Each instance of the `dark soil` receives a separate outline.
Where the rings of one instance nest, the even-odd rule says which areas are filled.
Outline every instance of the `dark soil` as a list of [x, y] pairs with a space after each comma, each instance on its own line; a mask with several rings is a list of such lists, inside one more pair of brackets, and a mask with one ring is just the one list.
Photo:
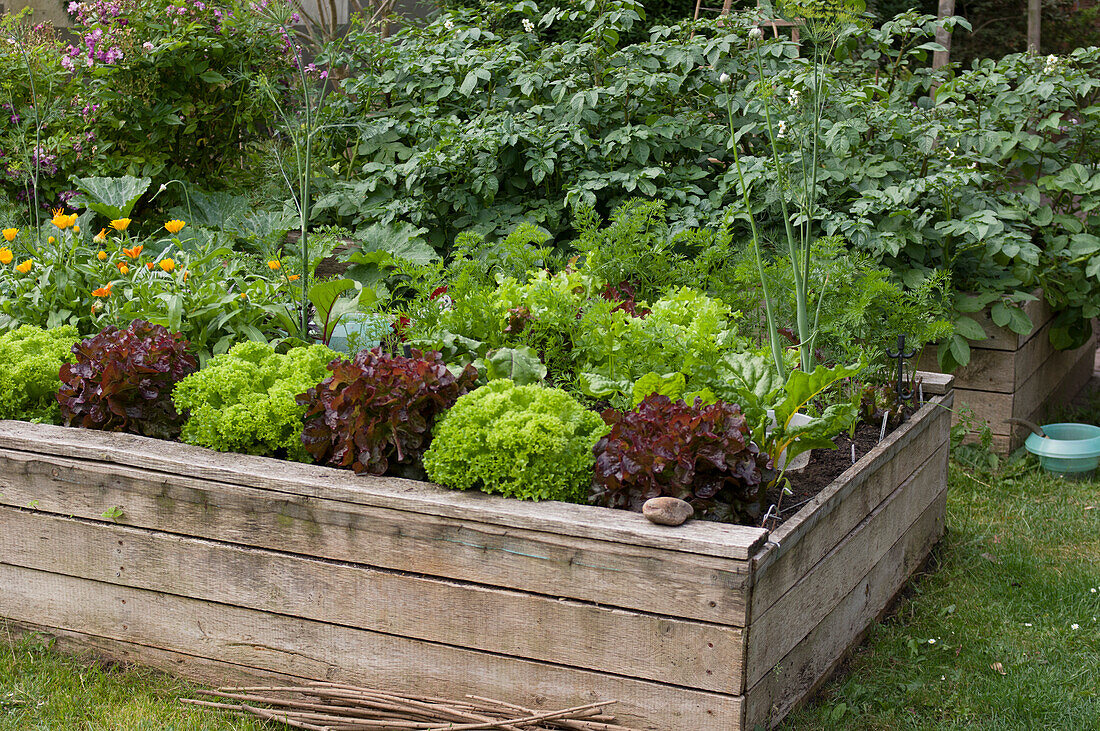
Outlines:
[[[777, 509], [773, 509], [765, 527], [773, 530], [791, 517], [852, 465], [852, 445], [855, 444], [855, 456], [856, 462], [878, 444], [881, 425], [861, 423], [856, 427], [854, 440], [844, 433], [834, 439], [837, 449], [833, 450], [819, 449], [812, 452], [809, 464], [800, 472], [788, 472], [791, 494], [781, 495], [780, 487], [773, 487], [768, 494], [768, 505], [778, 505]], [[774, 517], [778, 511], [778, 520]]]

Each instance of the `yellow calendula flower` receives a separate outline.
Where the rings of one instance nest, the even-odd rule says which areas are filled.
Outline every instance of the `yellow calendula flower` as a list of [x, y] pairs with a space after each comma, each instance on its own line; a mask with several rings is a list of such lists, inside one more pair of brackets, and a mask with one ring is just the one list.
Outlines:
[[102, 228], [100, 232], [94, 237], [94, 241], [100, 243], [105, 242], [107, 237], [106, 234], [106, 228]]
[[80, 230], [80, 229], [79, 225], [75, 225], [74, 223], [73, 228], [74, 233], [79, 234]]
[[175, 268], [175, 261], [171, 258], [165, 258], [159, 262], [159, 265], [162, 270], [166, 272], [172, 272]]
[[60, 208], [53, 211], [53, 217], [51, 221], [56, 227], [62, 230], [71, 227], [75, 225], [78, 217], [77, 214], [64, 214], [63, 209]]
[[281, 268], [281, 263], [277, 260], [272, 260], [268, 262], [268, 267], [273, 271], [277, 270]]
[[22, 274], [28, 273], [31, 269], [33, 265], [33, 259], [27, 259], [15, 267], [18, 272]]
[[170, 233], [174, 235], [178, 234], [186, 225], [186, 222], [179, 220], [170, 220], [164, 224], [165, 229]]
[[11, 263], [13, 259], [13, 254], [11, 250], [7, 248], [0, 248], [0, 264], [6, 265]]
[[105, 261], [108, 257], [108, 255], [106, 251], [101, 250], [97, 254], [97, 259], [101, 261]]
[[110, 227], [119, 232], [125, 231], [131, 222], [131, 219], [127, 218], [123, 218], [110, 221]]
[[129, 268], [127, 265], [123, 264], [119, 266], [119, 270], [122, 275], [125, 275], [129, 273]]
[[56, 242], [56, 238], [50, 235], [47, 239], [49, 245], [54, 245]]
[[2, 231], [3, 238], [10, 243], [15, 239], [19, 232], [19, 230], [15, 228], [7, 228]]

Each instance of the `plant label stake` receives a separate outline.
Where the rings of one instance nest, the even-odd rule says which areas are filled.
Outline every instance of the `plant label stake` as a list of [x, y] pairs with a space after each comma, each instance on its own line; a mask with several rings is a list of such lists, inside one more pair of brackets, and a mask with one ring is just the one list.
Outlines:
[[897, 341], [897, 352], [892, 352], [887, 347], [886, 354], [889, 359], [897, 360], [896, 388], [896, 392], [899, 402], [903, 402], [912, 399], [913, 395], [913, 391], [904, 386], [905, 363], [907, 359], [913, 357], [917, 351], [905, 351], [905, 344], [906, 336], [899, 333]]

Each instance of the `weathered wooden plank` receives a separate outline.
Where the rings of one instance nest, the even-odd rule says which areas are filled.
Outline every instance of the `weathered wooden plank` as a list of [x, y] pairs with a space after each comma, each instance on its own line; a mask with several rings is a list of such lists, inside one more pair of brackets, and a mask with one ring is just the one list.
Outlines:
[[1096, 348], [1095, 335], [1090, 341], [1080, 348], [1072, 351], [1054, 351], [1043, 367], [1033, 374], [1020, 388], [1013, 403], [1013, 417], [1029, 419], [1034, 415], [1044, 413], [1048, 406], [1068, 402], [1091, 376]]
[[[822, 619], [849, 594], [907, 530], [944, 490], [947, 483], [946, 444], [936, 454], [936, 458], [927, 462], [894, 491], [821, 560], [811, 567], [805, 567], [803, 578], [760, 615], [753, 615], [747, 633], [745, 678], [748, 687], [752, 687], [778, 663], [784, 655], [800, 643]], [[758, 587], [767, 581], [767, 573], [763, 572], [754, 579]]]
[[469, 584], [460, 584], [365, 567], [103, 523], [0, 507], [0, 559], [9, 564], [121, 585], [485, 651], [734, 694], [741, 694], [742, 632], [739, 628], [680, 620]]
[[512, 589], [671, 616], [744, 626], [748, 562], [500, 526], [316, 498], [277, 493], [121, 466], [0, 450], [0, 504], [96, 520], [111, 507], [122, 506], [121, 523], [155, 530]]
[[746, 715], [742, 729], [773, 728], [796, 706], [805, 700], [824, 681], [873, 624], [881, 618], [910, 575], [924, 562], [933, 546], [943, 534], [945, 521], [946, 493], [945, 489], [867, 574], [815, 628], [811, 633], [789, 652], [746, 693], [745, 700]]
[[227, 454], [185, 444], [174, 444], [167, 450], [163, 441], [138, 436], [0, 420], [0, 449], [107, 463], [270, 491], [274, 500], [286, 495], [317, 497], [362, 505], [586, 538], [745, 560], [749, 558], [767, 537], [766, 529], [701, 521], [673, 528], [655, 525], [636, 513], [548, 501], [536, 503], [471, 492], [447, 490], [431, 484], [394, 478], [357, 476], [349, 471], [240, 454]]
[[[752, 625], [808, 573], [809, 567], [814, 567], [840, 543], [848, 539], [852, 530], [885, 501], [898, 499], [898, 486], [905, 484], [919, 472], [932, 469], [947, 481], [943, 468], [947, 463], [949, 446], [942, 427], [929, 430], [877, 470], [854, 491], [846, 496], [837, 506], [817, 519], [811, 529], [800, 534], [796, 539], [782, 543], [774, 559], [760, 566], [754, 574], [750, 614]], [[904, 497], [904, 501], [922, 498], [910, 488]], [[935, 417], [946, 421], [950, 414]]]
[[[922, 461], [930, 458], [943, 443], [954, 397], [952, 392], [932, 399], [907, 422], [892, 433], [773, 532], [765, 550], [758, 553], [753, 562], [754, 575], [769, 571], [776, 586], [784, 591], [805, 572], [806, 567], [820, 559], [877, 505], [911, 474]], [[750, 618], [757, 616], [773, 602], [776, 596], [768, 593], [768, 588], [758, 595], [754, 586]], [[828, 522], [831, 527], [824, 535], [832, 534], [831, 543], [816, 538], [803, 547], [801, 541], [822, 522]], [[779, 568], [770, 567], [790, 550], [799, 546], [806, 564], [796, 561]]]
[[638, 728], [671, 731], [689, 728], [704, 731], [727, 731], [741, 717], [741, 698], [573, 668], [506, 657], [241, 608], [0, 564], [0, 615], [21, 622], [82, 633], [263, 670], [318, 679], [335, 679], [403, 692], [442, 696], [470, 693], [493, 696], [537, 709], [565, 707], [615, 698], [615, 716]]
[[182, 653], [169, 651], [124, 641], [98, 637], [76, 631], [65, 630], [30, 622], [12, 622], [0, 618], [0, 636], [16, 638], [28, 635], [38, 635], [54, 639], [53, 649], [71, 655], [103, 659], [126, 666], [150, 668], [192, 681], [215, 687], [231, 684], [249, 685], [270, 684], [299, 684], [313, 680], [300, 676], [261, 670]]
[[950, 374], [941, 373], [934, 371], [918, 371], [916, 375], [922, 382], [922, 389], [926, 397], [945, 394], [954, 388], [955, 377]]
[[1055, 351], [1049, 340], [1050, 322], [1041, 329], [1037, 331], [1017, 350], [998, 350], [979, 347], [971, 348], [971, 362], [960, 371], [959, 377], [969, 389], [1006, 393], [1011, 393], [1040, 368]]
[[1089, 378], [1095, 344], [1094, 340], [1074, 351], [1051, 351], [1049, 357], [1023, 382], [1017, 382], [1012, 393], [1001, 393], [963, 388], [956, 388], [958, 403], [970, 406], [976, 417], [987, 423], [994, 436], [994, 448], [1005, 453], [1022, 443], [1028, 432], [1026, 428], [1013, 425], [1004, 420], [1011, 416], [1031, 420], [1042, 415], [1048, 405], [1072, 396]]
[[993, 434], [1008, 435], [1013, 427], [1004, 420], [1012, 414], [1012, 406], [1015, 394], [1009, 393], [998, 393], [960, 388], [955, 388], [956, 401], [960, 406], [967, 406], [973, 411], [974, 417], [980, 421], [987, 423]]

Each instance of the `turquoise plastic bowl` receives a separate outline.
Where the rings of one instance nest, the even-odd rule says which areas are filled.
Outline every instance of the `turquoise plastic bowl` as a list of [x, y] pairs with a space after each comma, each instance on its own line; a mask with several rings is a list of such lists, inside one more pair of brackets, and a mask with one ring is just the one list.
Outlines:
[[1031, 453], [1039, 457], [1041, 466], [1049, 472], [1070, 477], [1083, 477], [1095, 470], [1100, 462], [1100, 427], [1086, 424], [1072, 423], [1042, 425], [1047, 439], [1033, 433], [1026, 438], [1025, 447]]

